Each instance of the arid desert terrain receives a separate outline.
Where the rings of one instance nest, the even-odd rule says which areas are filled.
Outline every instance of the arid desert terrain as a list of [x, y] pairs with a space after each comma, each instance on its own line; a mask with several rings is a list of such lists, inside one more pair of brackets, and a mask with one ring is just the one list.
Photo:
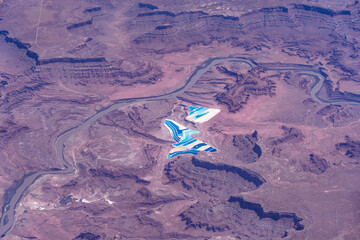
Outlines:
[[[0, 236], [5, 240], [126, 240], [205, 240], [268, 240], [277, 239], [312, 240], [360, 240], [360, 1], [336, 0], [263, 1], [257, 0], [218, 0], [178, 1], [154, 0], [145, 2], [106, 0], [53, 1], [47, 0], [0, 0], [0, 203], [2, 210], [0, 221]], [[214, 114], [202, 121], [188, 115], [194, 107], [211, 108]], [[181, 125], [180, 131], [165, 123], [166, 118]]]

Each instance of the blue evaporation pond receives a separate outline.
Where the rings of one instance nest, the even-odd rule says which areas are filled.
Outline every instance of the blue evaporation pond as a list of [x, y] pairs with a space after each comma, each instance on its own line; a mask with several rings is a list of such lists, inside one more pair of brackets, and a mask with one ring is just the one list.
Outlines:
[[171, 153], [168, 154], [168, 158], [171, 158], [177, 156], [181, 154], [188, 154], [190, 153], [195, 155], [199, 153], [201, 151], [197, 150], [186, 150], [182, 151], [178, 151]]
[[[181, 154], [188, 154], [190, 153], [196, 155], [201, 151], [210, 152], [216, 152], [216, 149], [203, 142], [196, 139], [192, 138], [192, 135], [200, 133], [200, 132], [196, 130], [192, 130], [177, 123], [175, 121], [166, 119], [164, 123], [167, 127], [171, 135], [176, 142], [173, 145], [174, 149], [168, 154], [168, 158], [171, 158]], [[202, 107], [198, 107], [202, 109]]]

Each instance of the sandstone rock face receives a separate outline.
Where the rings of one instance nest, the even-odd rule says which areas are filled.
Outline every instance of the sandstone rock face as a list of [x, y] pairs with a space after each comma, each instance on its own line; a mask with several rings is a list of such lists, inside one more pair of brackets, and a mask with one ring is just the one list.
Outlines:
[[188, 161], [178, 161], [170, 163], [165, 167], [164, 171], [170, 183], [178, 185], [189, 191], [195, 191], [215, 197], [223, 197], [254, 190], [258, 188], [267, 181], [256, 173], [249, 170], [235, 167], [230, 165], [222, 164], [212, 164], [214, 163], [199, 160], [193, 157], [191, 163]]
[[302, 165], [304, 171], [312, 173], [319, 175], [323, 173], [330, 167], [326, 159], [322, 158], [315, 154], [310, 154], [309, 157], [309, 161], [305, 163], [303, 163], [303, 167]]
[[257, 131], [253, 131], [255, 132], [251, 135], [241, 136], [243, 135], [234, 135], [233, 138], [233, 146], [237, 148], [239, 152], [236, 156], [236, 157], [244, 162], [250, 163], [255, 162], [261, 157], [262, 153], [262, 151], [259, 145], [255, 143], [258, 141], [257, 136]]
[[297, 143], [303, 141], [304, 137], [305, 137], [303, 133], [298, 129], [294, 128], [289, 128], [285, 126], [281, 126], [281, 128], [283, 131], [283, 136], [273, 141], [273, 144], [276, 145], [284, 143]]
[[337, 150], [344, 154], [348, 157], [353, 159], [358, 160], [360, 159], [360, 141], [353, 140], [351, 139], [347, 136], [346, 138], [346, 142], [341, 142], [336, 144], [336, 150]]
[[347, 123], [359, 118], [358, 112], [356, 108], [356, 105], [355, 107], [351, 106], [345, 106], [345, 107], [338, 105], [328, 105], [321, 109], [317, 112], [318, 115], [324, 118], [333, 125], [336, 126], [342, 126], [347, 124], [345, 123]]
[[[217, 95], [216, 99], [219, 103], [227, 106], [229, 112], [236, 112], [240, 110], [244, 104], [246, 104], [249, 99], [251, 95], [256, 96], [267, 95], [271, 96], [275, 95], [276, 86], [274, 82], [268, 79], [261, 79], [264, 83], [257, 80], [260, 76], [261, 69], [254, 69], [248, 76], [236, 75], [236, 79], [235, 83], [229, 85], [224, 88], [226, 91]], [[229, 73], [223, 69], [220, 69], [221, 72], [229, 76]]]
[[185, 229], [225, 234], [230, 232], [238, 237], [256, 238], [265, 239], [280, 237], [284, 235], [288, 229], [302, 230], [305, 227], [299, 222], [303, 220], [292, 213], [264, 212], [260, 204], [246, 201], [242, 198], [232, 196], [244, 192], [249, 192], [261, 187], [266, 181], [259, 174], [247, 170], [224, 164], [214, 164], [210, 162], [199, 160], [193, 157], [191, 161], [192, 166], [187, 162], [178, 160], [168, 164], [164, 171], [170, 183], [183, 188], [186, 192], [194, 193], [199, 196], [206, 195], [212, 198], [208, 201], [200, 201], [180, 214], [181, 219], [186, 225]]
[[74, 240], [79, 239], [93, 240], [97, 240], [100, 239], [100, 235], [96, 235], [89, 232], [85, 232], [87, 233], [83, 233], [79, 234], [75, 239], [74, 237]]
[[[187, 211], [181, 213], [180, 217], [186, 224], [186, 229], [203, 231], [205, 232], [225, 234], [231, 232], [239, 238], [273, 239], [280, 238], [285, 235], [284, 229], [291, 229], [294, 224], [292, 219], [287, 217], [286, 213], [282, 213], [282, 216], [277, 218], [277, 220], [271, 219], [259, 219], [255, 212], [250, 210], [242, 209], [236, 201], [236, 198], [230, 198], [229, 201], [212, 204], [201, 204], [199, 203], [190, 207]], [[298, 231], [302, 226], [298, 224]], [[273, 213], [274, 215], [279, 213]]]

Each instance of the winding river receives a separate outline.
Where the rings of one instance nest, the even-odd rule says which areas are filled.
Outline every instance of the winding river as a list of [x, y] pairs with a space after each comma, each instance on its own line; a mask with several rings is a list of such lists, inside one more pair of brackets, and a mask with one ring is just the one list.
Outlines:
[[[15, 220], [15, 210], [17, 205], [23, 196], [26, 189], [33, 184], [36, 180], [42, 176], [52, 174], [70, 174], [74, 172], [74, 168], [64, 157], [65, 141], [71, 136], [86, 128], [103, 116], [119, 108], [143, 101], [157, 101], [172, 98], [183, 93], [194, 85], [198, 79], [202, 77], [209, 69], [215, 65], [225, 62], [238, 62], [246, 64], [251, 67], [262, 66], [261, 64], [255, 62], [248, 58], [236, 57], [227, 57], [225, 58], [212, 58], [198, 66], [190, 76], [184, 86], [170, 93], [148, 97], [143, 97], [126, 99], [122, 99], [117, 101], [111, 105], [100, 110], [93, 115], [86, 119], [81, 123], [73, 128], [69, 129], [57, 136], [55, 143], [55, 149], [57, 161], [65, 167], [62, 169], [55, 169], [30, 173], [25, 175], [12, 190], [7, 192], [8, 195], [7, 200], [2, 210], [2, 215], [0, 221], [0, 236], [3, 237], [13, 229]], [[319, 70], [313, 69], [309, 67], [294, 65], [289, 67], [289, 63], [284, 67], [272, 67], [267, 64], [262, 67], [264, 67], [269, 70], [288, 71], [295, 71], [301, 74], [312, 76], [314, 77], [314, 83], [311, 89], [310, 94], [313, 99], [320, 103], [329, 103], [329, 101], [321, 99], [318, 95], [324, 83], [324, 78]], [[349, 103], [349, 100], [341, 99], [333, 103]], [[357, 104], [360, 102], [353, 102]]]

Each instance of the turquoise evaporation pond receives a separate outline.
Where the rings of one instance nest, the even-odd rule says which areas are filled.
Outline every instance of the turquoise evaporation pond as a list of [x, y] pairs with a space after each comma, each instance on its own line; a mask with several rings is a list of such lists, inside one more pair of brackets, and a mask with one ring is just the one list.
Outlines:
[[196, 118], [196, 119], [201, 117], [209, 113], [209, 112], [208, 108], [202, 107], [198, 107], [190, 106], [188, 107], [190, 111], [189, 114], [189, 116], [195, 115], [194, 118]]
[[202, 107], [200, 106], [196, 107], [192, 106], [189, 106], [189, 113], [187, 117], [186, 116], [186, 120], [191, 121], [197, 123], [203, 123], [210, 120], [210, 119], [214, 117], [219, 113], [220, 113], [220, 109]]
[[164, 123], [166, 127], [170, 130], [171, 135], [176, 142], [177, 143], [173, 144], [174, 149], [168, 154], [168, 158], [171, 158], [181, 154], [188, 154], [190, 153], [195, 155], [199, 153], [200, 151], [211, 152], [216, 152], [217, 150], [216, 149], [201, 141], [193, 138], [192, 137], [193, 134], [199, 134], [200, 132], [196, 130], [192, 130], [183, 126], [179, 124], [174, 121], [166, 119]]

